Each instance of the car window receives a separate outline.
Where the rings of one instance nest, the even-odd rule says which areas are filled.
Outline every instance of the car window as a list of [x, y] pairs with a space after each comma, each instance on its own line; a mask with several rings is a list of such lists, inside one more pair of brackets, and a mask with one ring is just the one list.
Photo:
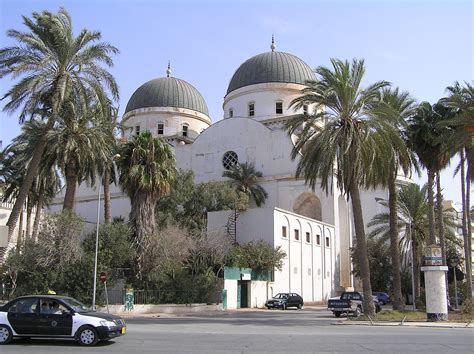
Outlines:
[[62, 314], [66, 312], [69, 313], [70, 311], [62, 304], [57, 301], [49, 299], [42, 299], [41, 301], [40, 312], [43, 314]]
[[9, 308], [9, 312], [14, 313], [19, 313], [23, 314], [30, 313], [35, 313], [37, 308], [38, 303], [38, 299], [34, 298], [29, 298], [25, 299], [21, 299], [16, 302]]
[[87, 307], [87, 306], [76, 300], [72, 298], [63, 298], [62, 301], [63, 301], [75, 311], [80, 313], [83, 312], [87, 312], [91, 311], [91, 309]]

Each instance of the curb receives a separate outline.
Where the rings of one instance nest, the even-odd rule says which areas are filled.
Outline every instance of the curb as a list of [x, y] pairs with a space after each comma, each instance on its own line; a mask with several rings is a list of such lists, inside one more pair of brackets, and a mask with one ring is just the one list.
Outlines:
[[474, 328], [473, 323], [443, 323], [435, 322], [437, 323], [423, 322], [380, 322], [360, 321], [349, 321], [341, 321], [330, 323], [333, 325], [354, 325], [365, 326], [398, 327], [418, 327], [441, 328]]

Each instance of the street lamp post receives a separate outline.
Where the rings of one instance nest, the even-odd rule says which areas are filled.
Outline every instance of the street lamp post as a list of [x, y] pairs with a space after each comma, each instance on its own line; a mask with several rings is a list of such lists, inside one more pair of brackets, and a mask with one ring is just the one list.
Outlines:
[[[100, 180], [98, 191], [97, 217], [96, 227], [95, 254], [94, 263], [93, 286], [92, 310], [96, 310], [96, 299], [97, 277], [98, 255], [99, 234], [100, 214], [100, 203], [101, 189], [103, 181], [104, 174], [102, 173]], [[115, 167], [115, 161], [121, 157], [118, 153], [112, 157], [112, 161]]]

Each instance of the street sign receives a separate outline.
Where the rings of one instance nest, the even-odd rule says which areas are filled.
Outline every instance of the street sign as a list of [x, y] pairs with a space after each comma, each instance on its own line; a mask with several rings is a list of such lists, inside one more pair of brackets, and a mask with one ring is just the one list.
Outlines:
[[107, 276], [105, 272], [101, 272], [99, 276], [99, 280], [103, 283], [106, 283], [107, 279]]

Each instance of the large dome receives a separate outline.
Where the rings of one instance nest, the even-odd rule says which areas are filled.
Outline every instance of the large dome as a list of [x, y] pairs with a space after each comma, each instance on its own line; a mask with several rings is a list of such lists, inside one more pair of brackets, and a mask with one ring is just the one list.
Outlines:
[[155, 107], [172, 107], [183, 108], [197, 111], [209, 116], [208, 108], [202, 96], [197, 89], [185, 81], [174, 77], [161, 77], [149, 81], [142, 85], [132, 95], [126, 107], [125, 112], [126, 113], [136, 109]]
[[234, 74], [228, 86], [227, 94], [239, 88], [250, 85], [262, 83], [279, 82], [290, 83], [305, 84], [307, 80], [315, 80], [315, 74], [307, 64], [297, 57], [288, 53], [273, 51], [254, 56], [243, 63]]

